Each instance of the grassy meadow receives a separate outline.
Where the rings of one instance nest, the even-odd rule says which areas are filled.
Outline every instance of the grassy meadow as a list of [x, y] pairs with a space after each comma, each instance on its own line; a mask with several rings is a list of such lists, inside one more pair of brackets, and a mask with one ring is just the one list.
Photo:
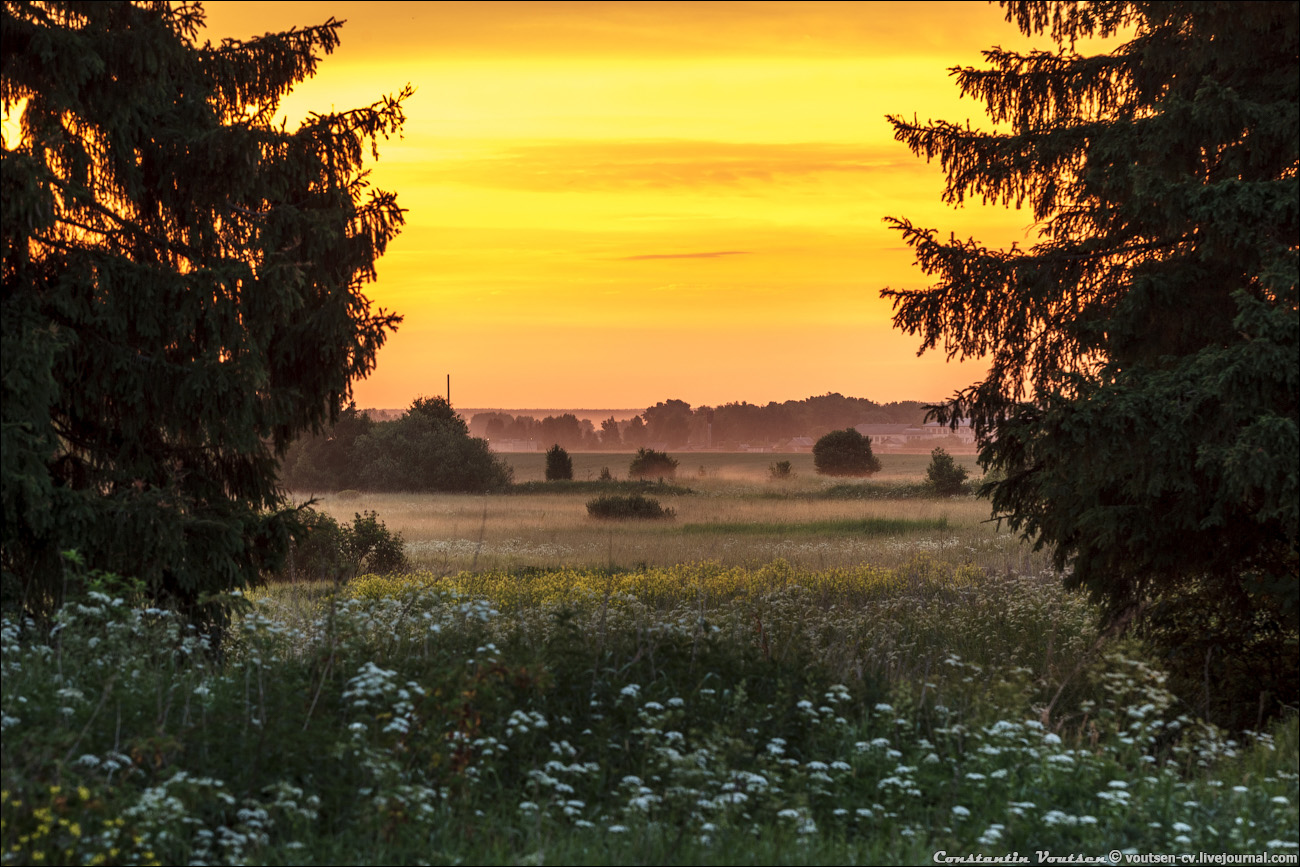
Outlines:
[[[317, 508], [345, 521], [360, 511], [373, 510], [406, 541], [408, 555], [418, 568], [447, 575], [463, 570], [570, 566], [624, 568], [706, 562], [757, 567], [777, 559], [808, 568], [848, 567], [865, 562], [892, 567], [923, 553], [992, 570], [1042, 571], [1050, 559], [989, 521], [988, 504], [972, 497], [852, 499], [853, 488], [888, 491], [899, 484], [917, 485], [924, 477], [929, 455], [883, 455], [883, 471], [866, 483], [816, 476], [810, 455], [691, 453], [676, 455], [681, 463], [673, 488], [684, 493], [646, 491], [677, 514], [674, 522], [600, 522], [589, 518], [584, 504], [596, 494], [560, 484], [544, 485], [544, 454], [506, 454], [525, 495], [422, 494], [317, 494]], [[617, 453], [573, 453], [575, 488], [583, 488], [607, 466], [616, 479], [625, 477], [630, 455]], [[775, 460], [791, 460], [794, 478], [771, 481], [768, 468]], [[979, 473], [970, 455], [958, 460]]]
[[[1096, 858], [1124, 864], [1141, 855], [1268, 854], [1272, 863], [1295, 863], [1300, 816], [1295, 715], [1257, 732], [1227, 733], [1201, 721], [1168, 687], [1159, 659], [1135, 639], [1098, 635], [1095, 607], [1062, 588], [1041, 554], [988, 522], [985, 502], [917, 496], [923, 456], [890, 456], [871, 496], [853, 497], [794, 458], [797, 477], [776, 484], [765, 477], [774, 455], [698, 455], [704, 474], [679, 471], [672, 522], [602, 523], [586, 518], [583, 468], [627, 457], [575, 454], [575, 486], [521, 485], [516, 494], [322, 497], [319, 506], [340, 519], [369, 508], [404, 537], [416, 571], [403, 575], [362, 575], [330, 584], [271, 584], [242, 599], [243, 612], [217, 642], [168, 612], [139, 605], [130, 581], [103, 575], [74, 575], [87, 589], [48, 626], [6, 618], [3, 624], [3, 864], [610, 863], [935, 863], [936, 857]], [[542, 456], [523, 455], [515, 479], [528, 483]]]

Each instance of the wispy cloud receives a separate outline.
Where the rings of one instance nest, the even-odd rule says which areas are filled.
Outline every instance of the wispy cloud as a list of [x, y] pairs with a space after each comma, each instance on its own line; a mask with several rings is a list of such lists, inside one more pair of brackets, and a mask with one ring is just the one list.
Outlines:
[[618, 257], [620, 261], [670, 259], [706, 259], [740, 255], [750, 255], [752, 251], [711, 251], [709, 252], [679, 253], [673, 254], [646, 254]]
[[816, 176], [866, 174], [899, 166], [897, 148], [885, 154], [879, 146], [817, 143], [770, 144], [683, 140], [658, 141], [549, 142], [503, 148], [484, 158], [447, 160], [432, 166], [424, 174], [427, 179], [494, 187], [546, 191], [611, 190], [762, 186], [800, 181]]

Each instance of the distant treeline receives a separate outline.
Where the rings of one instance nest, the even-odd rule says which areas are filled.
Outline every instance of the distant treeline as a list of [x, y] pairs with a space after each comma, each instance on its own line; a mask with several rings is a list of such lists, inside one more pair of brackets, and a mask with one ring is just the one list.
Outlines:
[[693, 408], [680, 399], [661, 402], [626, 421], [604, 420], [598, 431], [592, 422], [569, 413], [540, 419], [497, 412], [476, 413], [467, 424], [443, 398], [417, 399], [408, 410], [392, 420], [378, 420], [350, 404], [329, 432], [301, 437], [290, 448], [281, 462], [280, 483], [292, 490], [304, 492], [354, 489], [372, 491], [485, 491], [509, 485], [511, 468], [489, 450], [488, 440], [533, 440], [540, 449], [556, 444], [572, 450], [634, 450], [648, 445], [662, 450], [711, 445], [716, 448], [781, 444], [799, 435], [815, 439], [828, 432], [863, 423], [921, 423], [924, 416], [923, 404], [913, 401], [884, 404], [834, 393], [764, 406], [742, 403]]
[[604, 419], [598, 431], [593, 423], [568, 413], [539, 419], [526, 415], [515, 416], [502, 412], [478, 412], [469, 420], [470, 433], [497, 443], [502, 440], [535, 441], [540, 448], [558, 444], [567, 449], [590, 450], [634, 449], [647, 445], [672, 449], [687, 447], [737, 448], [742, 445], [775, 445], [800, 436], [816, 439], [827, 432], [860, 424], [921, 424], [925, 416], [924, 403], [913, 401], [880, 404], [870, 400], [832, 393], [803, 399], [757, 405], [743, 402], [693, 408], [689, 403], [674, 399], [660, 402], [628, 420]]

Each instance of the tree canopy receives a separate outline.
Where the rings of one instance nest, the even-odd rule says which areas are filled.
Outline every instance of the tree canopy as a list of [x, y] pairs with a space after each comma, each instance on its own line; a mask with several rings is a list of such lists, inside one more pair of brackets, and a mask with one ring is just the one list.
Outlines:
[[331, 425], [401, 317], [374, 308], [364, 293], [378, 259], [404, 220], [393, 194], [369, 187], [362, 161], [403, 124], [402, 101], [411, 88], [360, 109], [311, 115], [295, 129], [274, 121], [282, 98], [339, 44], [339, 21], [241, 41], [199, 44], [202, 6], [164, 2], [7, 2], [0, 25], [4, 46], [0, 92], [6, 114], [20, 118], [21, 133], [3, 145], [3, 564], [6, 600], [18, 591], [29, 608], [56, 603], [63, 586], [62, 552], [75, 548], [89, 566], [143, 579], [156, 598], [191, 608], [204, 594], [243, 587], [282, 557], [293, 521], [276, 484], [277, 457], [299, 433]]
[[[1206, 666], [1228, 654], [1255, 672], [1287, 669], [1293, 695], [1297, 598], [1299, 322], [1297, 315], [1299, 8], [1296, 3], [1006, 3], [1007, 18], [1027, 34], [1051, 33], [1056, 51], [985, 51], [988, 67], [952, 69], [962, 93], [983, 101], [997, 130], [892, 117], [896, 137], [925, 159], [938, 159], [947, 175], [945, 200], [957, 206], [971, 196], [1031, 209], [1040, 234], [1031, 247], [998, 250], [893, 219], [934, 285], [921, 291], [885, 290], [895, 303], [895, 326], [922, 338], [922, 351], [942, 345], [950, 356], [989, 358], [989, 375], [934, 410], [940, 421], [972, 418], [983, 465], [1005, 479], [988, 486], [995, 514], [1053, 551], [1071, 584], [1089, 588], [1117, 621], [1137, 617]], [[1132, 36], [1112, 53], [1086, 56], [1074, 51], [1081, 37]]]
[[817, 473], [832, 476], [865, 477], [878, 473], [881, 468], [880, 460], [874, 456], [871, 446], [871, 439], [853, 428], [832, 431], [819, 438], [813, 446], [813, 461]]
[[465, 422], [443, 397], [415, 398], [409, 410], [400, 419], [375, 425], [369, 434], [357, 439], [354, 454], [358, 466], [359, 488], [377, 491], [481, 491], [499, 488], [509, 484], [511, 469], [490, 451], [486, 440], [471, 437]]

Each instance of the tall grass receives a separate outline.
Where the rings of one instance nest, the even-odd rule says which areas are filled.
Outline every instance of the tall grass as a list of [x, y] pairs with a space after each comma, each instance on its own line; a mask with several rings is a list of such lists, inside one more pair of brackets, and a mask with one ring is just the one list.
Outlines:
[[[565, 566], [602, 567], [670, 566], [676, 563], [710, 561], [754, 567], [778, 558], [806, 568], [847, 568], [865, 562], [891, 567], [902, 565], [917, 553], [927, 552], [958, 565], [969, 563], [991, 571], [1038, 572], [1048, 568], [1049, 552], [1036, 552], [1014, 535], [988, 521], [988, 502], [967, 497], [950, 499], [856, 500], [765, 496], [767, 483], [729, 482], [714, 488], [691, 483], [692, 495], [652, 494], [677, 514], [676, 526], [633, 522], [614, 525], [589, 518], [585, 504], [591, 495], [578, 490], [513, 497], [445, 494], [415, 495], [362, 495], [361, 499], [340, 502], [323, 496], [318, 508], [345, 520], [358, 510], [375, 510], [389, 528], [407, 540], [407, 554], [417, 568], [450, 575], [465, 569], [483, 570]], [[882, 536], [868, 528], [897, 521], [897, 531]], [[788, 526], [789, 532], [746, 529], [740, 525]], [[682, 529], [687, 525], [715, 525], [708, 531]], [[852, 531], [857, 521], [865, 532]]]

